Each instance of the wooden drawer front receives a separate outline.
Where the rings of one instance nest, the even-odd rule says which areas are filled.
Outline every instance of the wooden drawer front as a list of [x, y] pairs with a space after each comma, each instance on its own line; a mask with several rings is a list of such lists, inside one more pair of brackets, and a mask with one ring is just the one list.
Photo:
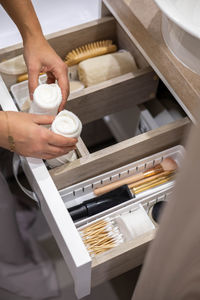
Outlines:
[[67, 108], [75, 113], [81, 120], [83, 124], [89, 122], [94, 121], [112, 113], [117, 112], [130, 107], [144, 102], [155, 97], [158, 82], [157, 78], [151, 68], [147, 68], [144, 70], [140, 70], [135, 76], [131, 73], [126, 74], [107, 81], [91, 87], [85, 88], [84, 91], [77, 92], [76, 95], [70, 96], [67, 104]]
[[102, 173], [104, 172], [144, 157], [175, 145], [182, 143], [182, 139], [190, 123], [189, 119], [186, 117], [185, 119], [179, 120], [159, 128], [124, 141], [79, 159], [73, 162], [69, 165], [64, 165], [50, 171], [50, 174], [55, 184], [59, 190], [73, 184]]
[[126, 272], [133, 269], [142, 264], [149, 245], [155, 235], [155, 229], [153, 231], [142, 236], [122, 246], [119, 246], [112, 250], [112, 254], [110, 253], [104, 254], [103, 256], [94, 258], [92, 264], [92, 287], [96, 286], [102, 283], [107, 280], [109, 280]]

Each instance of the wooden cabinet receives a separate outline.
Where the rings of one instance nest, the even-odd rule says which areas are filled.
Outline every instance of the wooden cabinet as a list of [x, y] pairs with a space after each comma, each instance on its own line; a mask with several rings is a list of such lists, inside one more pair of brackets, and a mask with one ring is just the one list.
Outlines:
[[[30, 158], [21, 158], [22, 166], [32, 188], [37, 197], [43, 212], [72, 275], [74, 280], [76, 294], [80, 298], [90, 293], [91, 284], [95, 285], [120, 274], [136, 266], [142, 262], [148, 245], [156, 232], [150, 233], [125, 245], [116, 248], [103, 256], [91, 259], [68, 212], [63, 199], [65, 195], [65, 189], [79, 182], [133, 162], [166, 149], [175, 145], [181, 144], [185, 131], [191, 122], [187, 117], [182, 119], [101, 150], [90, 154], [81, 139], [79, 143], [79, 159], [71, 163], [48, 171], [42, 160]], [[129, 73], [87, 88], [70, 96], [67, 108], [79, 116], [83, 123], [94, 121], [107, 115], [135, 105], [140, 104], [155, 97], [157, 89], [159, 76], [161, 78], [173, 94], [186, 110], [189, 116], [194, 119], [196, 115], [194, 105], [188, 102], [188, 96], [192, 97], [194, 104], [197, 100], [195, 91], [191, 89], [188, 82], [184, 81], [184, 86], [187, 90], [184, 95], [176, 83], [180, 83], [182, 76], [176, 67], [175, 73], [171, 74], [173, 81], [168, 72], [174, 62], [170, 61], [170, 66], [166, 66], [161, 49], [157, 52], [156, 44], [151, 44], [149, 34], [123, 1], [105, 0], [103, 4], [102, 18], [76, 27], [49, 35], [48, 40], [57, 53], [63, 58], [68, 51], [81, 45], [98, 40], [111, 39], [122, 49], [127, 49], [134, 55], [139, 71], [135, 74]], [[1, 78], [0, 83], [0, 96], [2, 108], [6, 110], [17, 110], [9, 91], [9, 86]], [[23, 52], [20, 44], [0, 51], [0, 60], [13, 57]]]

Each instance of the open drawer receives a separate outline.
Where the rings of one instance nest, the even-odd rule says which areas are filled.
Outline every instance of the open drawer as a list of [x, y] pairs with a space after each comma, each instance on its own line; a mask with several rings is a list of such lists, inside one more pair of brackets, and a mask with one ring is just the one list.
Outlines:
[[[143, 172], [162, 162], [165, 159], [169, 157], [175, 161], [180, 168], [184, 155], [184, 148], [179, 145], [137, 161], [95, 177], [89, 179], [59, 191], [67, 209], [81, 203], [90, 197], [94, 197], [93, 193], [95, 189], [100, 188], [109, 184], [128, 177], [138, 172]], [[96, 255], [91, 254], [92, 260], [92, 286], [95, 286], [103, 282], [121, 274], [141, 264], [142, 264], [149, 242], [153, 239], [157, 225], [154, 221], [155, 227], [153, 230], [150, 225], [150, 227], [146, 233], [140, 234], [136, 237], [124, 241], [109, 250]], [[83, 228], [89, 228], [97, 222], [104, 220], [113, 219], [131, 211], [137, 205], [141, 203], [143, 207], [150, 216], [153, 205], [160, 201], [167, 201], [171, 198], [171, 194], [174, 184], [174, 180], [164, 183], [164, 184], [142, 192], [138, 194], [136, 194], [134, 198], [119, 205], [106, 210], [97, 214], [75, 222], [77, 228], [83, 235]], [[97, 238], [101, 239], [100, 232]], [[86, 244], [88, 236], [86, 236]], [[88, 247], [89, 252], [91, 248]]]
[[[85, 156], [73, 162], [71, 166], [66, 166], [58, 168], [49, 172], [42, 160], [30, 158], [21, 157], [22, 166], [32, 188], [36, 195], [42, 211], [45, 216], [62, 254], [74, 279], [75, 291], [78, 299], [90, 293], [91, 286], [95, 285], [112, 278], [142, 263], [147, 247], [154, 235], [154, 232], [149, 233], [123, 246], [114, 248], [113, 251], [102, 256], [96, 257], [92, 260], [66, 208], [64, 198], [65, 200], [66, 186], [70, 189], [75, 187], [71, 187], [69, 181], [78, 181], [104, 172], [137, 160], [145, 157], [150, 154], [180, 143], [186, 129], [190, 123], [188, 118], [180, 120], [130, 139], [110, 147]], [[15, 104], [2, 80], [0, 83], [0, 98], [3, 99], [2, 106], [4, 110], [16, 110]], [[60, 193], [56, 186], [62, 185], [62, 189]], [[51, 177], [50, 172], [54, 172]], [[60, 175], [61, 180], [57, 179]]]
[[[69, 164], [48, 171], [42, 160], [21, 157], [22, 166], [55, 238], [72, 275], [74, 280], [76, 294], [79, 299], [90, 293], [91, 285], [97, 284], [120, 274], [141, 263], [147, 246], [155, 233], [150, 233], [136, 241], [130, 243], [125, 247], [113, 249], [113, 252], [102, 257], [92, 259], [87, 251], [75, 225], [66, 209], [64, 197], [64, 189], [84, 180], [125, 165], [152, 154], [181, 143], [186, 129], [190, 123], [188, 117], [169, 124], [91, 154], [87, 150], [83, 144], [81, 148], [82, 152], [80, 158]], [[83, 123], [94, 121], [107, 115], [129, 107], [133, 104], [137, 105], [155, 97], [158, 82], [158, 78], [122, 28], [113, 17], [106, 17], [99, 20], [75, 27], [71, 29], [53, 34], [48, 37], [50, 43], [61, 57], [73, 48], [99, 39], [111, 39], [117, 43], [119, 47], [130, 51], [135, 57], [139, 70], [134, 74], [130, 73], [82, 90], [70, 96], [67, 108], [77, 114]], [[8, 89], [11, 86], [0, 78], [0, 99], [3, 110], [17, 110]], [[22, 52], [21, 45], [0, 50], [0, 60], [12, 57]]]

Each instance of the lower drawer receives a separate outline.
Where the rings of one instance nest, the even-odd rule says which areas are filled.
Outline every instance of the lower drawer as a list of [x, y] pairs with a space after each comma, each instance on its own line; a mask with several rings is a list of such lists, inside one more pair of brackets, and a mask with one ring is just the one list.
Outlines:
[[146, 158], [101, 175], [76, 184], [67, 188], [57, 191], [50, 177], [43, 170], [37, 167], [34, 171], [32, 162], [31, 170], [27, 166], [26, 160], [22, 161], [25, 172], [37, 194], [42, 209], [65, 260], [74, 279], [75, 287], [75, 291], [78, 298], [81, 298], [90, 293], [90, 288], [119, 275], [141, 264], [143, 260], [148, 246], [155, 234], [155, 230], [150, 231], [132, 240], [126, 241], [118, 246], [104, 253], [91, 257], [84, 245], [78, 230], [84, 226], [89, 225], [95, 222], [113, 215], [120, 214], [124, 211], [131, 210], [136, 204], [141, 203], [148, 214], [149, 208], [158, 201], [171, 199], [171, 193], [174, 183], [167, 183], [160, 188], [155, 188], [150, 192], [144, 192], [137, 197], [117, 207], [113, 208], [94, 216], [75, 223], [72, 222], [67, 209], [68, 208], [81, 203], [90, 197], [94, 188], [105, 185], [109, 182], [130, 175], [135, 172], [143, 170], [159, 163], [166, 157], [170, 156], [180, 164], [183, 157], [183, 150], [182, 146], [177, 146]]
[[[94, 256], [92, 256], [91, 275], [91, 285], [94, 286], [121, 274], [141, 264], [142, 263], [148, 246], [155, 234], [155, 229], [150, 229], [148, 232], [140, 235], [136, 238], [127, 240], [110, 250]], [[69, 208], [79, 204], [93, 196], [94, 189], [98, 188], [127, 177], [138, 172], [142, 172], [162, 162], [165, 158], [170, 157], [176, 161], [179, 167], [184, 155], [184, 150], [182, 146], [177, 146], [140, 160], [134, 163], [129, 164], [119, 168], [79, 183], [67, 188], [60, 190], [60, 194], [66, 207]], [[112, 220], [121, 215], [128, 213], [132, 210], [139, 204], [141, 204], [148, 214], [150, 212], [150, 208], [158, 201], [167, 201], [172, 198], [171, 192], [174, 184], [174, 182], [169, 182], [162, 185], [162, 187], [156, 187], [150, 190], [145, 191], [139, 194], [134, 198], [116, 207], [109, 209], [94, 216], [89, 217], [75, 223], [78, 230], [82, 232], [84, 228], [93, 225], [97, 222], [110, 218]], [[96, 237], [100, 239], [99, 233]]]
[[[141, 264], [142, 263], [148, 246], [155, 234], [155, 228], [138, 237], [124, 242], [108, 251], [91, 257], [88, 252], [91, 261], [91, 265], [89, 268], [81, 264], [84, 269], [84, 277], [80, 277], [81, 283], [78, 284], [88, 284], [94, 286], [121, 274]], [[84, 201], [89, 199], [94, 196], [92, 191], [96, 188], [101, 187], [111, 182], [114, 182], [136, 173], [152, 167], [160, 163], [165, 157], [172, 157], [180, 166], [184, 153], [183, 146], [176, 146], [174, 147], [163, 151], [148, 157], [92, 178], [63, 189], [59, 191], [64, 206], [65, 214], [68, 215], [67, 208], [80, 204]], [[142, 193], [127, 202], [93, 216], [87, 218], [80, 221], [75, 222], [76, 229], [80, 231], [85, 227], [89, 226], [98, 221], [121, 215], [125, 212], [131, 211], [137, 204], [142, 204], [147, 213], [149, 213], [149, 208], [157, 202], [163, 200], [168, 201], [171, 197], [171, 193], [174, 183], [173, 181], [162, 185], [162, 188], [156, 187], [151, 190]], [[86, 286], [79, 287], [78, 295], [82, 296]], [[77, 246], [74, 239], [76, 237], [71, 234], [71, 242], [75, 248]], [[83, 259], [81, 249], [79, 246], [79, 258]], [[43, 207], [45, 215], [47, 212], [47, 208]], [[73, 254], [76, 249], [74, 248]], [[58, 237], [58, 232], [56, 234]]]

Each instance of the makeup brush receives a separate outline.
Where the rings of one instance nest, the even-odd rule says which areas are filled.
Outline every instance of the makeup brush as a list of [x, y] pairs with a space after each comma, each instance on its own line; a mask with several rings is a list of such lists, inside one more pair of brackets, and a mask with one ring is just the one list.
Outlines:
[[171, 180], [172, 180], [173, 176], [169, 175], [168, 176], [164, 176], [160, 178], [153, 180], [151, 181], [153, 182], [149, 182], [145, 184], [143, 184], [139, 186], [132, 189], [132, 190], [134, 194], [135, 195], [142, 192], [157, 186], [165, 183]]
[[117, 181], [99, 188], [97, 188], [94, 190], [94, 194], [97, 195], [101, 195], [112, 190], [121, 186], [122, 185], [126, 184], [130, 184], [151, 176], [161, 173], [165, 171], [174, 171], [177, 169], [177, 165], [175, 161], [171, 158], [165, 158], [161, 163], [152, 168], [145, 170], [147, 171], [141, 172], [123, 179]]
[[151, 183], [153, 180], [158, 179], [162, 177], [170, 175], [175, 174], [175, 171], [165, 171], [163, 172], [162, 172], [158, 174], [148, 177], [133, 183], [129, 184], [128, 186], [130, 189], [133, 188], [137, 187], [143, 185], [141, 184]]

